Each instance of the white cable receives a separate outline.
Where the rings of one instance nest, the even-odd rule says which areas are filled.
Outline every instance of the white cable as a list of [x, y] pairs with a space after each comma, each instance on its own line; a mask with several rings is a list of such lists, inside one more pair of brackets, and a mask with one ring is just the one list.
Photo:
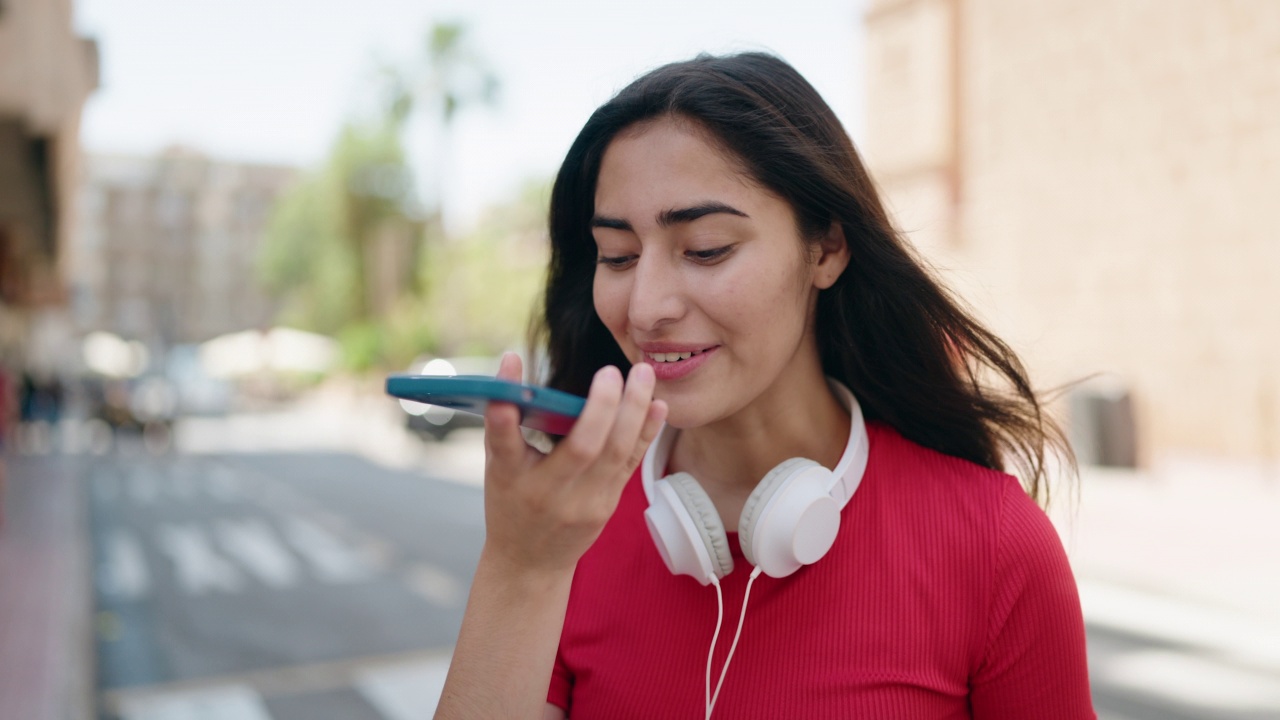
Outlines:
[[[746, 610], [752, 586], [762, 571], [760, 567], [756, 567], [751, 574], [744, 595], [744, 599], [736, 632], [714, 693], [711, 697], [707, 712], [707, 720], [709, 720], [723, 683], [740, 637]], [[709, 681], [710, 659], [708, 665], [708, 687]], [[717, 635], [719, 630], [719, 622], [718, 620]], [[720, 588], [717, 583], [717, 591]]]
[[718, 578], [714, 577], [710, 581], [715, 588], [717, 596], [718, 614], [716, 629], [713, 635], [707, 661], [704, 707], [706, 711], [706, 720], [710, 720], [712, 706], [711, 695], [711, 674], [712, 658], [717, 642], [723, 619], [723, 597], [721, 587]]

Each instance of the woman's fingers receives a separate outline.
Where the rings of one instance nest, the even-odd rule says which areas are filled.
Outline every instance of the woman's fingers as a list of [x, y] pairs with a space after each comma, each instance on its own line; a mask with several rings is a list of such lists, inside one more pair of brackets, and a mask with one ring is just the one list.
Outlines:
[[639, 436], [634, 444], [628, 462], [628, 467], [633, 468], [640, 464], [650, 444], [654, 440], [666, 419], [668, 409], [666, 403], [661, 400], [653, 400], [649, 406]]
[[615, 416], [622, 397], [623, 383], [620, 371], [615, 366], [607, 366], [597, 371], [591, 385], [583, 411], [568, 434], [549, 457], [558, 470], [568, 475], [575, 475], [594, 464], [604, 446], [615, 421]]
[[[526, 444], [519, 429], [520, 411], [515, 404], [500, 402], [490, 402], [484, 414], [486, 451], [489, 457], [503, 467], [515, 467], [524, 456]], [[522, 361], [516, 353], [507, 352], [502, 357], [496, 378], [520, 383], [522, 375]]]
[[606, 446], [600, 458], [601, 469], [611, 474], [620, 471], [628, 472], [633, 469], [630, 461], [650, 408], [656, 380], [653, 368], [646, 363], [634, 364], [629, 373], [620, 407]]

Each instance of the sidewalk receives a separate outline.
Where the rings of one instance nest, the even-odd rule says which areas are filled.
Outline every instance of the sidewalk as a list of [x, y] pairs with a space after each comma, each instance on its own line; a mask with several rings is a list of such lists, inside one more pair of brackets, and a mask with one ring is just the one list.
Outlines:
[[1123, 471], [1094, 468], [1082, 468], [1078, 500], [1060, 495], [1050, 509], [1081, 583], [1107, 584], [1169, 597], [1280, 630], [1280, 472], [1221, 461], [1169, 459], [1149, 471]]
[[91, 620], [93, 611], [89, 582], [87, 523], [82, 485], [77, 481], [74, 459], [54, 457], [6, 457], [7, 483], [4, 524], [0, 528], [0, 718], [31, 720], [79, 720], [93, 717], [94, 662]]
[[1149, 638], [1172, 649], [1187, 648], [1196, 654], [1178, 657], [1168, 652], [1156, 651], [1129, 658], [1091, 660], [1091, 675], [1205, 707], [1280, 710], [1280, 521], [1280, 472], [1264, 466], [1170, 457], [1146, 472], [1082, 468], [1078, 498], [1061, 494], [1049, 511], [1062, 537], [1078, 581], [1086, 623], [1093, 628]]

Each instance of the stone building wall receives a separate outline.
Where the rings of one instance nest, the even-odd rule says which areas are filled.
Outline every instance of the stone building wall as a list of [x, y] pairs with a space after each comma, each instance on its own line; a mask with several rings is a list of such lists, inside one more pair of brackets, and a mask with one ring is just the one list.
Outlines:
[[1103, 372], [1128, 386], [1134, 395], [1143, 457], [1186, 451], [1274, 459], [1280, 451], [1280, 223], [1275, 217], [1280, 179], [1280, 4], [1271, 0], [1121, 0], [1113, 3], [1058, 0], [880, 0], [867, 10], [869, 110], [867, 156], [903, 228], [987, 319], [1023, 354], [1040, 386], [1048, 386]]

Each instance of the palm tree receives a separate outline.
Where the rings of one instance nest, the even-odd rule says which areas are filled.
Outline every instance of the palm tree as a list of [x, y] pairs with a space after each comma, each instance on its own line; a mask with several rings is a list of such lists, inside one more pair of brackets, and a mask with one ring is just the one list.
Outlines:
[[442, 232], [444, 225], [442, 194], [443, 182], [449, 167], [448, 157], [453, 126], [460, 111], [472, 105], [490, 106], [496, 101], [499, 83], [488, 63], [467, 41], [467, 29], [459, 22], [442, 22], [433, 25], [426, 37], [423, 57], [417, 65], [410, 69], [405, 78], [397, 81], [398, 91], [388, 109], [404, 118], [415, 111], [424, 112], [430, 121], [437, 145], [431, 200], [434, 204], [434, 220]]

